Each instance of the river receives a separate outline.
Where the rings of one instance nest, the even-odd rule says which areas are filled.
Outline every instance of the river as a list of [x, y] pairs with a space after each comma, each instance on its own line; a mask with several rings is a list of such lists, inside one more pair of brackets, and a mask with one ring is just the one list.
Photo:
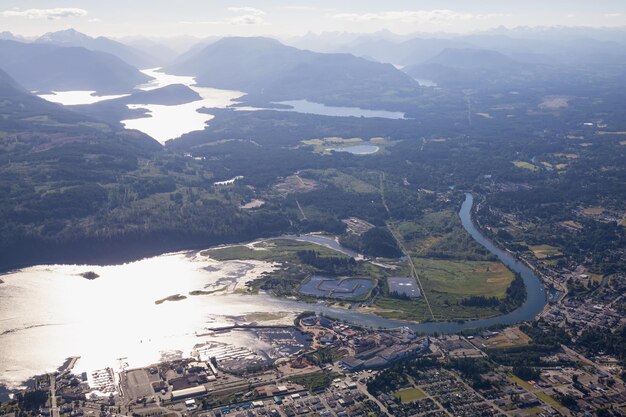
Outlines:
[[[413, 324], [343, 309], [331, 308], [322, 302], [312, 304], [275, 298], [267, 294], [249, 295], [239, 294], [237, 290], [263, 273], [275, 269], [275, 265], [258, 261], [232, 261], [220, 262], [212, 259], [203, 251], [191, 251], [162, 255], [121, 265], [105, 266], [75, 265], [40, 265], [4, 274], [0, 286], [0, 384], [17, 387], [33, 375], [53, 371], [69, 356], [81, 356], [75, 371], [87, 371], [106, 367], [119, 368], [119, 357], [131, 367], [144, 366], [171, 355], [188, 356], [195, 345], [207, 341], [201, 336], [207, 329], [260, 320], [251, 318], [266, 315], [261, 324], [290, 324], [297, 313], [310, 310], [365, 326], [391, 328], [406, 326], [420, 332], [457, 332], [464, 329], [517, 322], [532, 319], [543, 308], [546, 299], [542, 284], [529, 268], [495, 246], [479, 233], [471, 221], [472, 196], [468, 194], [461, 208], [460, 215], [463, 225], [470, 234], [511, 269], [521, 274], [528, 289], [528, 298], [520, 308], [506, 315], [478, 321]], [[351, 256], [359, 255], [340, 245], [336, 240], [318, 235], [281, 237], [307, 241], [335, 249]], [[87, 280], [79, 275], [91, 270], [100, 276], [94, 280]], [[156, 302], [178, 294], [181, 300]]]
[[[400, 325], [406, 326], [417, 332], [430, 333], [454, 333], [473, 328], [482, 328], [502, 324], [512, 324], [524, 321], [531, 320], [540, 313], [546, 304], [546, 292], [541, 281], [529, 267], [516, 259], [512, 255], [496, 246], [488, 239], [481, 234], [472, 221], [473, 196], [467, 192], [459, 213], [463, 227], [475, 240], [498, 258], [504, 264], [513, 271], [521, 275], [527, 290], [527, 297], [524, 303], [517, 309], [507, 314], [486, 319], [475, 320], [462, 322], [429, 322], [418, 324], [408, 324], [399, 322], [395, 320], [387, 320], [374, 316], [362, 317], [358, 313], [352, 314], [350, 312], [342, 313], [339, 318], [358, 323], [375, 327], [396, 327]], [[333, 312], [328, 314], [332, 316]]]

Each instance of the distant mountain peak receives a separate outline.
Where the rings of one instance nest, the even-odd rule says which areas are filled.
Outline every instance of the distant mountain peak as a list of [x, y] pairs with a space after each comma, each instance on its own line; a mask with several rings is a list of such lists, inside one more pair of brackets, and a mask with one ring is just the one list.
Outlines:
[[25, 42], [27, 40], [26, 39], [18, 35], [13, 34], [12, 32], [7, 31], [4, 31], [0, 32], [0, 40], [8, 40], [21, 42]]
[[72, 28], [67, 29], [54, 32], [49, 32], [43, 35], [35, 41], [37, 42], [42, 43], [53, 43], [58, 44], [83, 42], [88, 41], [94, 40], [95, 39]]
[[261, 45], [276, 46], [286, 46], [275, 39], [267, 37], [260, 36], [252, 37], [230, 36], [231, 37], [225, 37], [219, 40], [214, 43], [215, 45], [224, 44], [237, 44], [244, 45], [252, 47]]
[[78, 47], [82, 47], [94, 51], [98, 51], [108, 53], [116, 56], [129, 64], [139, 68], [143, 68], [154, 67], [156, 63], [154, 57], [133, 48], [129, 46], [102, 36], [95, 38], [80, 32], [72, 28], [53, 32], [49, 32], [38, 38], [35, 42], [41, 44], [46, 44], [59, 46]]

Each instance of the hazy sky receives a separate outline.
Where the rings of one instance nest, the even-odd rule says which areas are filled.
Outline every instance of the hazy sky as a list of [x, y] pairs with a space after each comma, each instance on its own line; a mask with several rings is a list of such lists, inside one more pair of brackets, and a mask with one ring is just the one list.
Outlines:
[[370, 32], [386, 29], [399, 33], [426, 32], [464, 32], [500, 26], [626, 26], [626, 0], [361, 0], [318, 0], [314, 1], [258, 0], [241, 1], [237, 0], [0, 0], [0, 31], [6, 30], [29, 36], [71, 27], [91, 35], [123, 36], [128, 35], [147, 35], [172, 36], [186, 34], [197, 36], [222, 35], [298, 35], [311, 31], [319, 33], [325, 31]]

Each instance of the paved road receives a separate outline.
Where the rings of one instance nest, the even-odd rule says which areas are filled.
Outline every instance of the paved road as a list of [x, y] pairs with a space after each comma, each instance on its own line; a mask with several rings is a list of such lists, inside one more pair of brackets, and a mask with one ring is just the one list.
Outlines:
[[357, 388], [360, 392], [366, 396], [372, 401], [378, 405], [382, 412], [386, 415], [391, 417], [391, 415], [388, 411], [386, 407], [375, 397], [371, 395], [367, 389], [367, 387], [362, 383], [357, 381], [356, 384], [357, 384]]
[[56, 392], [56, 381], [54, 373], [49, 375], [50, 381], [50, 394], [51, 412], [51, 416], [54, 417], [59, 417], [60, 413], [59, 414], [59, 409], [57, 405]]

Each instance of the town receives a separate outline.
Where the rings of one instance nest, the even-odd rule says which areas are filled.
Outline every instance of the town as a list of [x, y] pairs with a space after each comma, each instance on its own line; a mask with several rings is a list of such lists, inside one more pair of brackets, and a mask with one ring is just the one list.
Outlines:
[[[617, 359], [607, 354], [587, 356], [563, 345], [555, 349], [547, 348], [542, 328], [550, 328], [564, 314], [574, 326], [602, 324], [613, 317], [610, 307], [598, 309], [591, 305], [568, 303], [558, 309], [554, 303], [537, 323], [491, 330], [484, 330], [462, 335], [421, 336], [406, 328], [387, 330], [366, 329], [312, 313], [303, 313], [290, 328], [263, 329], [260, 333], [271, 332], [284, 334], [284, 340], [301, 333], [306, 336], [306, 345], [281, 340], [304, 348], [274, 361], [250, 360], [250, 351], [202, 346], [187, 358], [175, 359], [138, 369], [122, 369], [119, 373], [110, 368], [79, 375], [71, 372], [78, 358], [70, 358], [57, 373], [37, 377], [31, 388], [14, 394], [0, 409], [2, 416], [39, 415], [49, 417], [96, 417], [133, 416], [220, 417], [225, 415], [242, 416], [489, 416], [626, 415], [626, 387], [623, 380], [624, 370]], [[530, 348], [526, 365], [509, 362], [524, 355], [524, 348]], [[538, 360], [542, 365], [532, 368], [532, 360]], [[233, 368], [233, 361], [246, 365]]]

